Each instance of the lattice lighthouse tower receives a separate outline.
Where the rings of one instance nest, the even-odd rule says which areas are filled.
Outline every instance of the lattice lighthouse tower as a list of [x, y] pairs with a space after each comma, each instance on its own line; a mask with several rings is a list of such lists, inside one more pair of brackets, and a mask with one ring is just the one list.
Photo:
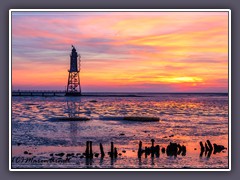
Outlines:
[[66, 93], [65, 95], [68, 96], [81, 96], [80, 75], [79, 77], [80, 69], [80, 61], [81, 56], [77, 54], [77, 52], [74, 46], [72, 44], [72, 51], [70, 55], [70, 69], [68, 70], [69, 74], [68, 77], [68, 81]]

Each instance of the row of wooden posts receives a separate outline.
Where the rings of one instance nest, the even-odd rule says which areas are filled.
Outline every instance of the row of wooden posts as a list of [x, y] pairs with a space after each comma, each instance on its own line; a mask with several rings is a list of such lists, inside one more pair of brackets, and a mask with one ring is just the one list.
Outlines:
[[[148, 155], [151, 155], [151, 157], [155, 157], [153, 156], [159, 157], [160, 155], [160, 146], [158, 145], [155, 146], [154, 144], [155, 140], [153, 139], [151, 139], [151, 146], [149, 147], [145, 146], [145, 149], [142, 148], [142, 141], [139, 142], [138, 154], [138, 158], [141, 158], [142, 154], [145, 154], [145, 158], [147, 158]], [[170, 143], [167, 147], [167, 148], [162, 147], [161, 152], [164, 154], [166, 151], [167, 156], [175, 156], [182, 154], [180, 155], [185, 156], [186, 154], [186, 146], [175, 143], [170, 142]], [[86, 156], [85, 157], [90, 159], [93, 158], [92, 141], [87, 141], [86, 144], [86, 148], [85, 153], [82, 154]], [[111, 148], [110, 152], [108, 152], [109, 157], [113, 158], [117, 158], [121, 153], [118, 153], [116, 146], [115, 148], [113, 142], [111, 142]], [[105, 154], [104, 149], [102, 143], [100, 143], [100, 154], [101, 158], [104, 158]], [[95, 152], [95, 156], [98, 157], [99, 154]]]
[[[175, 156], [182, 154], [180, 155], [185, 156], [186, 154], [186, 146], [175, 143], [170, 142], [170, 143], [167, 147], [167, 148], [162, 147], [161, 151], [164, 155], [165, 151], [167, 154], [167, 156]], [[155, 154], [158, 158], [160, 154], [160, 146], [158, 145], [154, 146], [155, 139], [151, 139], [151, 147], [147, 147], [146, 145], [145, 149], [142, 149], [142, 141], [139, 142], [138, 154], [138, 158], [142, 158], [141, 157], [144, 152], [146, 158], [150, 153], [153, 158]]]
[[[84, 154], [86, 158], [91, 158], [89, 159], [93, 158], [92, 143], [92, 141], [87, 141], [86, 144], [86, 149], [85, 153], [82, 154]], [[112, 141], [111, 143], [111, 151], [109, 152], [108, 153], [111, 158], [117, 158], [118, 154], [117, 149], [118, 148], [114, 147], [114, 143]], [[101, 158], [104, 158], [105, 154], [102, 143], [100, 143], [100, 150]], [[97, 152], [95, 155], [99, 156], [98, 155]]]
[[219, 153], [220, 152], [227, 148], [222, 145], [218, 145], [214, 143], [212, 146], [212, 142], [211, 144], [210, 140], [207, 140], [205, 143], [205, 147], [202, 142], [202, 141], [199, 142], [201, 150], [200, 155], [200, 157], [202, 157], [204, 152], [205, 152], [205, 156], [210, 157], [213, 151], [213, 154]]
[[[154, 156], [158, 157], [160, 156], [160, 146], [154, 144], [155, 140], [151, 138], [151, 146], [149, 147], [145, 146], [144, 150], [143, 148], [142, 141], [139, 141], [138, 156], [138, 158], [141, 158], [144, 153], [146, 159], [150, 154], [152, 158]], [[166, 149], [162, 146], [161, 151], [164, 155], [165, 152], [168, 156], [172, 156], [176, 157], [179, 155], [185, 156], [187, 151], [186, 146], [171, 142], [170, 142]], [[215, 154], [222, 151], [222, 150], [226, 149], [223, 145], [212, 144], [208, 139], [205, 143], [205, 147], [202, 142], [201, 140], [200, 145], [200, 156], [201, 158], [203, 154], [205, 151], [205, 156], [210, 157], [212, 153], [213, 149]], [[86, 144], [86, 150], [83, 154], [85, 157], [90, 159], [93, 158], [92, 141], [87, 141]], [[111, 142], [111, 148], [110, 152], [108, 152], [109, 157], [113, 158], [117, 158], [122, 153], [118, 153], [116, 146], [115, 148], [113, 142]], [[101, 158], [104, 158], [105, 154], [104, 149], [102, 143], [100, 143], [100, 152]], [[95, 153], [95, 156], [98, 157], [99, 153]]]

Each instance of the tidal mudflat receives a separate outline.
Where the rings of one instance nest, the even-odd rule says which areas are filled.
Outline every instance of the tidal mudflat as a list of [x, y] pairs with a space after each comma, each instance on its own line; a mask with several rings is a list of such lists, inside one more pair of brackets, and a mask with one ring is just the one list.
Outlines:
[[[152, 93], [126, 97], [103, 97], [99, 96], [79, 97], [12, 97], [12, 147], [11, 151], [12, 155], [12, 168], [228, 168], [228, 94], [150, 94]], [[149, 155], [146, 157], [144, 152], [140, 159], [138, 156], [139, 141], [142, 141], [142, 149], [145, 150], [145, 147], [151, 147], [152, 144], [151, 139], [154, 139], [154, 144], [159, 146], [160, 153], [158, 157]], [[213, 144], [222, 145], [226, 148], [219, 152], [204, 153], [200, 157], [201, 147], [199, 143], [201, 140], [204, 146], [208, 139]], [[186, 146], [186, 151], [185, 155], [180, 154], [176, 156], [168, 154], [162, 151], [164, 147], [166, 151], [170, 142]], [[91, 140], [93, 157], [91, 158], [86, 158], [86, 142]], [[111, 142], [114, 142], [114, 146], [117, 150], [117, 157], [112, 158], [108, 152], [111, 152]], [[136, 117], [152, 118], [153, 121], [138, 121]], [[102, 144], [105, 154], [104, 158], [101, 158], [100, 143]], [[75, 119], [83, 119], [78, 121]], [[68, 121], [69, 118], [73, 120]]]

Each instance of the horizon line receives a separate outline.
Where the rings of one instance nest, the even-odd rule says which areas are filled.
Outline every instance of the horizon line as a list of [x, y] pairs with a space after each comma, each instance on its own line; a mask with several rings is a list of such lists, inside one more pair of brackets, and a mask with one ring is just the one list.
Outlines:
[[[83, 92], [83, 91], [80, 93], [150, 93], [154, 94], [155, 93], [169, 94], [173, 93], [172, 94], [176, 93], [174, 94], [188, 94], [186, 93], [191, 94], [229, 94], [229, 92], [156, 92], [148, 91], [150, 92], [134, 91], [128, 91], [130, 92], [124, 91], [87, 91]], [[27, 90], [12, 90], [12, 92], [16, 92], [18, 91], [22, 92], [27, 91], [36, 91], [41, 92], [45, 91], [48, 92], [55, 91], [62, 92], [62, 93], [67, 91], [63, 90], [42, 90], [38, 89], [40, 90], [34, 89], [29, 90], [25, 89]]]

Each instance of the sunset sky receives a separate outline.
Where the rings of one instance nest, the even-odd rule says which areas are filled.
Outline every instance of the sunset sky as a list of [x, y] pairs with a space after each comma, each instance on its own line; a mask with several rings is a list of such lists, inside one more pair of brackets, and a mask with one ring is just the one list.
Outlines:
[[41, 89], [64, 90], [67, 83], [69, 64], [69, 57], [72, 43], [76, 48], [81, 57], [81, 84], [83, 92], [228, 92], [228, 12], [12, 12], [12, 83], [13, 89]]

